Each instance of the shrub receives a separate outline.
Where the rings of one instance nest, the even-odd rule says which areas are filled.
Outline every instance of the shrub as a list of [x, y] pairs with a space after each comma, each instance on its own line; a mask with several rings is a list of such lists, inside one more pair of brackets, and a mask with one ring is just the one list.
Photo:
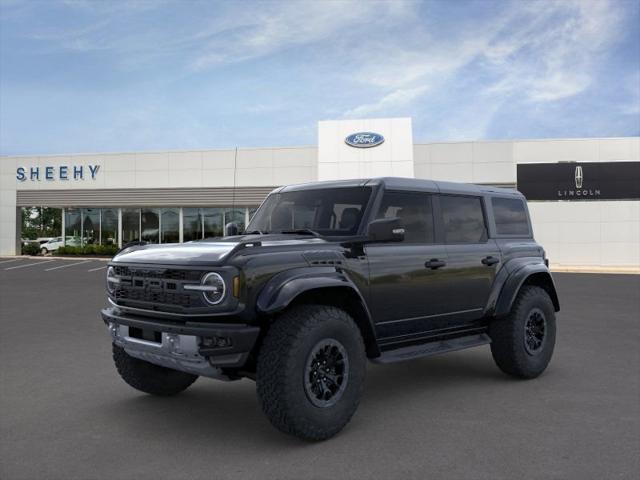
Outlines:
[[26, 243], [28, 244], [23, 244], [22, 249], [22, 254], [25, 255], [38, 255], [40, 252], [40, 245], [37, 243]]

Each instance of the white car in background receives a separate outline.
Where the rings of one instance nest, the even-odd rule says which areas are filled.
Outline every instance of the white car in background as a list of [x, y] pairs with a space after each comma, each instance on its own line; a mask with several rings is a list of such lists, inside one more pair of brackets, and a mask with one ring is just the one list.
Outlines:
[[45, 255], [51, 252], [55, 251], [60, 247], [64, 245], [63, 237], [55, 237], [40, 245], [41, 251], [40, 249], [42, 255]]
[[[63, 237], [52, 237], [49, 241], [41, 244], [40, 249], [42, 255], [47, 255], [47, 254], [55, 251], [59, 248], [65, 245]], [[80, 242], [79, 238], [73, 237], [67, 237], [66, 241], [66, 246], [80, 246], [81, 242]]]

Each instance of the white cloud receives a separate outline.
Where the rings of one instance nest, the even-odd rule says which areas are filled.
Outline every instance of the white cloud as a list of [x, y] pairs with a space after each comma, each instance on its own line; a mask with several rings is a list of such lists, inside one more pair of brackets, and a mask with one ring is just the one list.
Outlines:
[[419, 86], [419, 87], [404, 89], [397, 89], [386, 95], [376, 102], [364, 104], [358, 106], [345, 112], [344, 117], [363, 117], [380, 111], [393, 109], [405, 106], [409, 104], [419, 97], [427, 90], [428, 86]]
[[247, 11], [237, 11], [233, 17], [224, 19], [223, 28], [215, 24], [204, 29], [198, 36], [207, 41], [191, 64], [194, 69], [199, 70], [226, 63], [236, 63], [265, 56], [282, 50], [329, 40], [335, 45], [340, 42], [340, 36], [356, 37], [360, 26], [365, 25], [368, 29], [374, 24], [406, 18], [409, 12], [410, 3], [403, 1], [377, 3], [368, 5], [346, 0], [335, 0], [323, 2], [284, 2], [262, 3]]
[[[467, 83], [477, 89], [476, 98], [484, 105], [501, 105], [510, 98], [537, 103], [553, 102], [581, 94], [591, 85], [594, 71], [620, 34], [621, 13], [616, 4], [604, 0], [592, 1], [566, 0], [562, 2], [518, 2], [509, 4], [496, 16], [479, 19], [469, 27], [454, 30], [444, 39], [429, 35], [428, 28], [409, 23], [403, 26], [410, 34], [408, 43], [407, 36], [388, 40], [381, 50], [388, 61], [383, 63], [363, 62], [353, 76], [364, 87], [377, 94], [380, 99], [352, 106], [343, 115], [350, 117], [393, 113], [394, 109], [407, 106], [421, 98], [421, 105], [429, 105], [433, 99], [443, 95], [451, 95], [449, 88], [451, 82], [465, 83], [465, 75], [471, 78]], [[457, 114], [453, 113], [449, 116], [451, 122], [466, 122], [466, 130], [482, 136], [498, 109], [484, 107], [481, 115], [463, 115], [455, 120]], [[452, 123], [451, 132], [455, 138], [459, 136], [455, 131], [459, 126]], [[464, 113], [467, 109], [460, 106], [455, 108]]]
[[591, 84], [593, 67], [598, 63], [600, 54], [615, 41], [622, 16], [612, 3], [602, 0], [590, 2], [572, 1], [550, 3], [542, 2], [529, 2], [518, 20], [519, 26], [510, 25], [500, 38], [496, 38], [483, 54], [495, 76], [502, 78], [487, 88], [487, 93], [505, 95], [521, 95], [534, 102], [554, 101], [573, 96], [586, 90]]

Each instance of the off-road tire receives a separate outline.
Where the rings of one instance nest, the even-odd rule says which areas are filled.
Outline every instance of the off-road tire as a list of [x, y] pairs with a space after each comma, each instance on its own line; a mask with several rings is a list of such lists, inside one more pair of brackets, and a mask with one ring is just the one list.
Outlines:
[[112, 343], [113, 349], [113, 358], [118, 372], [124, 381], [131, 386], [136, 389], [149, 394], [160, 396], [169, 396], [177, 394], [183, 391], [196, 381], [198, 376], [163, 367], [129, 356], [124, 349]]
[[[257, 392], [263, 411], [274, 426], [281, 431], [306, 440], [317, 441], [328, 439], [339, 432], [348, 423], [358, 407], [362, 394], [366, 369], [366, 354], [361, 334], [353, 319], [343, 310], [330, 306], [310, 304], [292, 307], [276, 319], [270, 327], [261, 347], [257, 363]], [[319, 407], [313, 404], [304, 380], [308, 376], [307, 365], [318, 345], [337, 340], [346, 353], [348, 377], [344, 389], [332, 405]]]
[[[545, 370], [551, 359], [554, 350], [556, 331], [555, 310], [551, 299], [548, 294], [543, 288], [535, 286], [524, 286], [520, 290], [509, 314], [505, 318], [495, 319], [490, 323], [489, 334], [492, 340], [491, 351], [496, 364], [505, 373], [519, 378], [528, 379], [537, 377]], [[532, 353], [528, 350], [525, 338], [525, 330], [528, 319], [532, 315], [542, 315], [545, 323], [544, 332], [541, 345]]]

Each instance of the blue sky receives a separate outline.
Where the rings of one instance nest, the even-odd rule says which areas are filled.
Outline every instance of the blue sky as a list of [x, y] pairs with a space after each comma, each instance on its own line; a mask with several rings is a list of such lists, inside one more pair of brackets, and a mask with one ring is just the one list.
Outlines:
[[327, 1], [321, 2], [93, 1], [0, 0], [0, 154], [63, 153], [316, 144], [318, 119], [406, 116], [413, 117], [414, 141], [640, 135], [640, 1], [499, 1], [365, 2]]

